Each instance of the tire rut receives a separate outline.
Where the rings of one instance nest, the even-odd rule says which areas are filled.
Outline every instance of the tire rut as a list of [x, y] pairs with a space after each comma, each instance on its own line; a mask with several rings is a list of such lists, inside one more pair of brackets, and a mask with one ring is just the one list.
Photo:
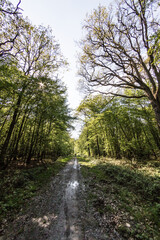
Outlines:
[[79, 210], [81, 208], [79, 198], [80, 193], [79, 190], [81, 184], [80, 181], [80, 168], [77, 159], [72, 159], [58, 175], [52, 180], [50, 185], [44, 193], [34, 198], [29, 208], [25, 214], [19, 214], [8, 230], [7, 230], [3, 240], [64, 240], [84, 240], [82, 228], [81, 218]]

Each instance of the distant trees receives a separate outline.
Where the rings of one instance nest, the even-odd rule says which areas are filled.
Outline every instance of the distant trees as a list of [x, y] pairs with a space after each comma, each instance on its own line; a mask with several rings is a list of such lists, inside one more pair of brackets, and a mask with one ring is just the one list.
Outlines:
[[154, 120], [154, 115], [151, 107], [146, 100], [138, 99], [132, 99], [111, 98], [107, 98], [102, 95], [95, 96], [89, 97], [83, 101], [77, 109], [77, 114], [84, 117], [84, 125], [80, 136], [76, 143], [77, 144], [77, 148], [80, 154], [84, 154], [90, 156], [105, 156], [119, 158], [119, 159], [123, 157], [130, 159], [138, 159], [136, 160], [149, 159], [152, 155], [156, 158], [158, 153], [160, 149], [160, 138], [158, 134]]
[[[18, 23], [17, 28], [12, 28], [12, 18], [8, 18], [7, 27], [2, 28], [1, 34], [3, 37], [1, 47], [0, 72], [0, 132], [1, 136], [0, 147], [0, 162], [1, 168], [5, 168], [10, 162], [19, 161], [20, 159], [28, 165], [33, 157], [41, 161], [44, 159], [47, 154], [55, 158], [59, 156], [63, 153], [69, 154], [72, 149], [68, 146], [70, 139], [66, 128], [70, 127], [70, 113], [66, 101], [66, 90], [57, 75], [59, 68], [66, 65], [66, 62], [61, 54], [59, 45], [55, 40], [50, 29], [41, 26], [37, 27], [32, 25], [29, 21], [17, 15], [19, 10], [19, 3], [15, 9], [9, 1], [2, 1], [0, 10], [2, 23], [5, 27], [6, 15], [7, 14], [16, 16]], [[8, 31], [8, 25], [13, 30], [10, 34]], [[17, 22], [13, 21], [16, 25]]]
[[[80, 67], [79, 74], [91, 90], [102, 92], [106, 92], [104, 94], [136, 98], [147, 97], [153, 108], [158, 125], [160, 129], [160, 83], [159, 38], [160, 27], [158, 14], [159, 8], [158, 1], [144, 0], [125, 0], [118, 3], [117, 8], [112, 8], [108, 10], [104, 7], [99, 6], [85, 21], [84, 28], [86, 31], [86, 35], [83, 41], [81, 42], [83, 51], [80, 58]], [[125, 94], [125, 89], [132, 89], [132, 97]], [[137, 90], [141, 94], [137, 94]]]

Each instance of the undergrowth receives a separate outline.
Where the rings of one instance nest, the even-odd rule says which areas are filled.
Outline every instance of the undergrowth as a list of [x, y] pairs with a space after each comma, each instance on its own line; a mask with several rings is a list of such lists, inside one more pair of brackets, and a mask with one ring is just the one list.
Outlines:
[[91, 207], [99, 213], [101, 221], [108, 230], [110, 228], [109, 223], [113, 222], [113, 219], [116, 219], [112, 226], [122, 239], [135, 239], [152, 240], [150, 239], [159, 240], [160, 238], [160, 167], [160, 163], [154, 164], [150, 163], [143, 165], [143, 164], [134, 166], [122, 160], [120, 161], [108, 159], [79, 159], [83, 175], [86, 180], [88, 195], [87, 201], [89, 209]]
[[[0, 226], [4, 222], [10, 219], [11, 220], [17, 212], [21, 210], [24, 205], [26, 205], [30, 198], [38, 194], [38, 190], [43, 189], [43, 188], [49, 182], [50, 178], [58, 173], [65, 165], [71, 158], [60, 158], [52, 164], [47, 165], [46, 167], [42, 166], [35, 167], [27, 169], [12, 169], [1, 172], [0, 173], [0, 179], [1, 177], [0, 186]], [[0, 229], [1, 232], [3, 230], [1, 229]]]

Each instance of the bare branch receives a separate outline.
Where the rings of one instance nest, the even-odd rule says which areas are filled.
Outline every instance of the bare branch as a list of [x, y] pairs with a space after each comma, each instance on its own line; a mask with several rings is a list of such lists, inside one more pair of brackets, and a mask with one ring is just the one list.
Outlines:
[[0, 8], [0, 12], [1, 12], [12, 15], [16, 15], [21, 14], [17, 11], [19, 10], [23, 11], [21, 10], [23, 9], [19, 8], [20, 3], [21, 5], [21, 0], [19, 0], [19, 1], [14, 11], [10, 11]]

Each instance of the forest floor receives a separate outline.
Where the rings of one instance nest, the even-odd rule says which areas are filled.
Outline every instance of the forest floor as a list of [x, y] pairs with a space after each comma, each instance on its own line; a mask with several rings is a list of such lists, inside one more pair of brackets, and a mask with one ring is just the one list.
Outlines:
[[120, 160], [105, 158], [98, 159], [92, 158], [87, 159], [78, 159], [81, 166], [81, 171], [84, 179], [83, 182], [85, 186], [86, 208], [86, 213], [85, 222], [88, 218], [88, 225], [85, 223], [84, 225], [86, 228], [88, 239], [107, 240], [149, 240], [160, 240], [160, 162], [156, 161], [137, 162], [133, 163], [125, 160]]
[[24, 212], [19, 214], [16, 218], [8, 227], [4, 235], [0, 239], [11, 240], [45, 240], [43, 239], [54, 240], [52, 239], [59, 240], [67, 239], [82, 240], [83, 238], [82, 233], [80, 211], [82, 204], [83, 200], [81, 192], [83, 186], [81, 180], [77, 159], [73, 159], [66, 164], [66, 165], [51, 181], [47, 186], [44, 192], [33, 198], [30, 204]]
[[29, 205], [17, 215], [3, 232], [0, 240], [92, 240], [132, 240], [136, 239], [149, 240], [160, 240], [159, 224], [160, 210], [159, 198], [160, 182], [160, 164], [156, 163], [149, 167], [137, 167], [121, 161], [102, 159], [80, 159], [71, 159], [58, 174], [52, 178], [42, 191], [31, 199]]

